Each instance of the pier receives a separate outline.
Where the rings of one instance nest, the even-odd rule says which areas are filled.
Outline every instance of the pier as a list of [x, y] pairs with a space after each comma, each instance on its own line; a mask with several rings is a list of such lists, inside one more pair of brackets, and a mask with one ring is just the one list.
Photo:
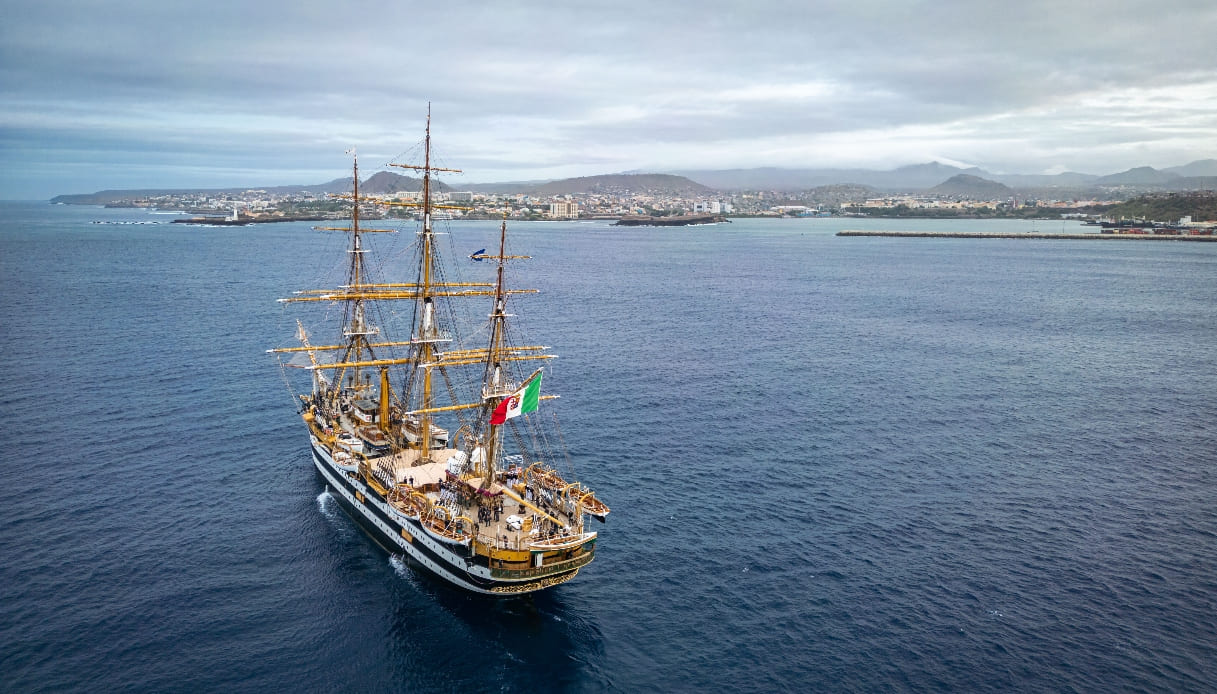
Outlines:
[[1217, 236], [1210, 235], [1172, 234], [1116, 234], [1086, 233], [1076, 234], [1031, 232], [1015, 233], [905, 231], [884, 231], [842, 230], [835, 235], [840, 236], [869, 237], [930, 238], [958, 238], [1083, 240], [1175, 241], [1217, 242]]
[[673, 215], [661, 217], [651, 216], [629, 216], [620, 218], [613, 226], [681, 226], [730, 222], [723, 214], [688, 214], [686, 215]]

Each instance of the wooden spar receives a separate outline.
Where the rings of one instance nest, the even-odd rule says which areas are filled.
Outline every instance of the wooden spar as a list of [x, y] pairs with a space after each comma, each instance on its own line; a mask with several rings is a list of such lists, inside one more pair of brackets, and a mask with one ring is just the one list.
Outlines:
[[[493, 296], [495, 292], [487, 290], [437, 291], [423, 289], [415, 292], [397, 291], [360, 292], [335, 291], [330, 293], [313, 296], [300, 296], [278, 299], [278, 303], [285, 303], [349, 301], [366, 300], [391, 300], [414, 299], [437, 297], [454, 298], [484, 296]], [[505, 290], [506, 294], [526, 294], [539, 293], [537, 289], [522, 289], [518, 290]]]
[[326, 369], [375, 367], [414, 363], [415, 359], [411, 357], [408, 358], [356, 361], [349, 362], [319, 363], [306, 368], [313, 370]]
[[[330, 351], [346, 349], [349, 345], [328, 345], [326, 346], [308, 346], [285, 348], [279, 348], [267, 350], [267, 353], [279, 353], [302, 352]], [[366, 346], [375, 348], [380, 347], [406, 346], [413, 343], [410, 341], [399, 341], [395, 342], [370, 343]]]
[[[438, 361], [421, 365], [424, 368], [428, 368], [469, 365], [486, 362], [485, 356], [449, 360], [441, 357]], [[559, 356], [555, 354], [553, 355], [504, 355], [500, 356], [495, 360], [498, 362], [507, 362], [554, 359]]]
[[[445, 351], [440, 354], [440, 359], [449, 358], [485, 357], [489, 354], [489, 350], [484, 348], [452, 350]], [[532, 351], [542, 351], [550, 348], [547, 346], [518, 346], [505, 348], [503, 351], [510, 353]]]
[[[404, 201], [383, 201], [377, 200], [376, 204], [388, 206], [417, 207], [423, 207], [423, 203]], [[447, 209], [468, 210], [473, 208], [466, 206], [434, 204], [429, 207], [432, 209]], [[417, 168], [399, 164], [390, 163], [389, 166], [396, 166], [404, 168]], [[434, 170], [459, 171], [454, 169], [432, 169]]]
[[[341, 291], [374, 289], [383, 288], [417, 288], [422, 286], [416, 283], [381, 283], [379, 284], [341, 285], [336, 289], [304, 290], [293, 292], [296, 296], [330, 294]], [[491, 288], [495, 285], [488, 283], [437, 283], [432, 286], [449, 288], [458, 287], [472, 287]]]
[[381, 366], [380, 376], [379, 428], [386, 433], [391, 429], [390, 414], [390, 399], [391, 389], [389, 379], [387, 366]]
[[[340, 289], [363, 289], [386, 288], [417, 288], [422, 286], [416, 283], [384, 283], [380, 284], [367, 284], [356, 286], [344, 286]], [[486, 283], [438, 283], [431, 285], [434, 287], [474, 287], [491, 288], [494, 284]]]
[[[450, 405], [443, 405], [443, 407], [433, 407], [425, 409], [412, 409], [405, 415], [418, 414], [431, 414], [439, 412], [455, 412], [462, 409], [471, 409], [482, 406], [487, 403], [480, 402], [478, 403], [465, 403]], [[551, 396], [538, 396], [539, 401], [556, 401], [556, 399], [562, 397], [552, 393]], [[502, 396], [490, 396], [488, 399]], [[513, 393], [517, 391], [510, 391]]]
[[479, 402], [436, 407], [414, 410], [403, 413], [406, 416], [463, 410], [476, 408], [481, 406], [485, 403]]
[[397, 233], [396, 230], [390, 229], [374, 229], [362, 228], [357, 230], [349, 227], [313, 227], [314, 230], [326, 230], [350, 232], [367, 233]]

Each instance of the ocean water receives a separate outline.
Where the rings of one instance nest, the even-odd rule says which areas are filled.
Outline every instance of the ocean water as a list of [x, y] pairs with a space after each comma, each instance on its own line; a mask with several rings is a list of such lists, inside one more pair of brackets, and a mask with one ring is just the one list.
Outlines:
[[[840, 228], [1078, 231], [1058, 223], [846, 220], [755, 220], [681, 229], [616, 229], [604, 223], [520, 223], [509, 226], [513, 252], [535, 256], [515, 277], [542, 293], [517, 301], [526, 332], [562, 355], [546, 376], [578, 474], [612, 506], [595, 561], [573, 581], [535, 597], [497, 602], [465, 595], [421, 575], [374, 543], [341, 510], [315, 475], [289, 392], [267, 348], [288, 342], [294, 317], [273, 300], [335, 275], [345, 239], [297, 224], [226, 228], [179, 227], [145, 211], [0, 203], [0, 338], [8, 384], [0, 396], [0, 681], [5, 691], [1046, 691], [1217, 691], [1217, 244], [834, 237]], [[494, 243], [496, 223], [451, 223], [442, 242], [462, 256]], [[400, 234], [376, 257], [394, 267], [411, 234]], [[466, 261], [454, 265], [472, 282], [491, 268]]]

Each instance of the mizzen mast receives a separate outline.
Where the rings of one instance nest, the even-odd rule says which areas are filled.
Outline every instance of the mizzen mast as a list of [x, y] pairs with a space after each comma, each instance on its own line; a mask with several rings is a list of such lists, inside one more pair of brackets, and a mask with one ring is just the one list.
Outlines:
[[496, 256], [478, 255], [474, 259], [493, 259], [497, 261], [497, 269], [494, 296], [494, 307], [491, 316], [490, 342], [486, 354], [482, 396], [484, 404], [483, 415], [488, 418], [489, 428], [486, 443], [487, 450], [484, 463], [484, 480], [489, 481], [496, 478], [495, 462], [502, 446], [502, 424], [495, 424], [491, 412], [506, 399], [515, 396], [516, 389], [538, 377], [541, 369], [537, 370], [520, 384], [512, 383], [504, 369], [504, 362], [555, 358], [553, 354], [523, 354], [523, 352], [542, 351], [547, 348], [540, 346], [514, 347], [507, 345], [506, 330], [506, 299], [510, 292], [505, 288], [504, 273], [506, 261], [513, 259], [527, 259], [531, 256], [507, 255], [505, 243], [506, 235], [506, 222], [501, 223], [499, 251]]

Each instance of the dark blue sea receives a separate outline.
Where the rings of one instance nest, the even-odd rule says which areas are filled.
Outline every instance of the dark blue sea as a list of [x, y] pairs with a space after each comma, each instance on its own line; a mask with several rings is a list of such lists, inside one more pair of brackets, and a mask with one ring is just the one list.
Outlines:
[[[614, 228], [602, 222], [511, 224], [512, 251], [535, 256], [515, 277], [541, 294], [513, 300], [529, 337], [562, 355], [545, 378], [578, 474], [613, 507], [592, 564], [573, 581], [536, 597], [488, 603], [420, 575], [364, 535], [325, 491], [308, 458], [306, 437], [280, 370], [264, 350], [290, 342], [294, 316], [274, 300], [337, 275], [345, 237], [294, 224], [225, 228], [182, 227], [145, 211], [8, 203], [0, 205], [0, 340], [6, 384], [0, 391], [0, 686], [4, 691], [378, 691], [427, 692], [852, 691], [1217, 691], [1217, 243], [837, 238], [840, 228], [1078, 232], [1058, 222], [768, 220], [676, 229]], [[461, 257], [494, 243], [496, 223], [450, 223], [442, 240]], [[376, 255], [393, 273], [413, 235], [405, 232]], [[452, 266], [467, 281], [486, 279], [494, 268], [463, 259]]]

